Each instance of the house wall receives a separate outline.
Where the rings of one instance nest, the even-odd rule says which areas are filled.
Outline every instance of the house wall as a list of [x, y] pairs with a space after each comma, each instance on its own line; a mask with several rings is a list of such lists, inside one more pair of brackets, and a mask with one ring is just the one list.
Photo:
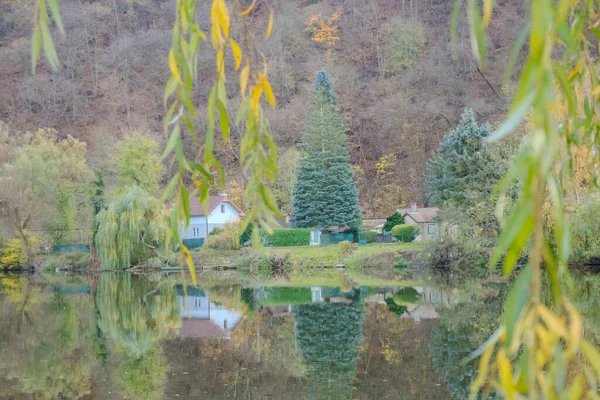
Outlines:
[[[436, 223], [421, 223], [417, 222], [408, 216], [405, 219], [405, 224], [416, 225], [420, 228], [420, 234], [415, 238], [414, 242], [430, 241], [434, 241], [439, 239], [439, 230]], [[429, 227], [433, 228], [432, 229], [432, 233], [430, 233]]]
[[[216, 208], [208, 215], [208, 234], [216, 227], [222, 227], [225, 223], [238, 221], [240, 218], [238, 211], [228, 203], [224, 202], [216, 206]], [[207, 226], [206, 217], [191, 217], [189, 226], [183, 235], [183, 239], [207, 238]], [[224, 205], [224, 212], [221, 212], [221, 205]]]

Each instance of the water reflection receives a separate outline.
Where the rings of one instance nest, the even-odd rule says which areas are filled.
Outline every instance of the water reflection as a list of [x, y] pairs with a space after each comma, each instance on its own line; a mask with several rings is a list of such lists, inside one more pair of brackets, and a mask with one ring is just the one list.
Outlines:
[[[437, 399], [466, 398], [476, 367], [475, 363], [462, 367], [459, 361], [482, 343], [494, 329], [501, 314], [505, 285], [492, 283], [467, 285], [463, 287], [370, 288], [366, 287], [344, 288], [329, 286], [283, 287], [264, 285], [248, 286], [207, 283], [198, 287], [183, 285], [180, 279], [161, 274], [150, 276], [107, 273], [89, 277], [64, 277], [53, 275], [42, 277], [0, 276], [0, 398], [32, 398], [157, 399], [161, 398], [238, 399]], [[600, 277], [576, 275], [572, 297], [585, 317], [586, 337], [595, 341], [600, 325], [597, 293], [600, 288]]]

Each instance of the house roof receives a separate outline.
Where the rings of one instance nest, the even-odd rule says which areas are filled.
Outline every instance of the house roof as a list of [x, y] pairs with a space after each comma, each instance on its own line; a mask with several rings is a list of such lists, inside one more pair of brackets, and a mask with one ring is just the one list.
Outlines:
[[230, 331], [222, 329], [209, 319], [192, 319], [186, 318], [182, 320], [182, 325], [179, 331], [179, 335], [183, 337], [199, 338], [204, 337], [213, 337], [226, 339], [230, 337]]
[[417, 208], [416, 211], [411, 211], [411, 208], [400, 208], [396, 211], [403, 216], [409, 215], [415, 222], [425, 222], [429, 223], [432, 222], [439, 212], [439, 208], [433, 207], [425, 207], [423, 208]]
[[[230, 201], [228, 197], [223, 195], [218, 195], [214, 196], [209, 196], [208, 215], [222, 203], [227, 203], [231, 205], [242, 217], [244, 214], [240, 208]], [[191, 216], [196, 217], [202, 217], [206, 215], [204, 206], [201, 203], [199, 197], [190, 197], [190, 212]]]

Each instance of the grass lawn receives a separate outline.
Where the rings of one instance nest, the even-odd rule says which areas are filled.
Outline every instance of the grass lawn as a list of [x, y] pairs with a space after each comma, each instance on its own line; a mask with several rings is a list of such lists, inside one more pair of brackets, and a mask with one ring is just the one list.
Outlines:
[[334, 266], [340, 264], [339, 253], [339, 248], [336, 246], [325, 246], [321, 247], [313, 246], [306, 246], [302, 247], [288, 247], [266, 248], [267, 254], [282, 254], [289, 253], [289, 260], [295, 268], [299, 268], [329, 266]]

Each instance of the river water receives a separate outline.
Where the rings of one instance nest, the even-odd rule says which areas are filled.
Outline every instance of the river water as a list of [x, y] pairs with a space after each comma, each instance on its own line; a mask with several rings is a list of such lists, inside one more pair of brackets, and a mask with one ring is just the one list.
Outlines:
[[[503, 283], [471, 283], [460, 288], [430, 284], [410, 287], [324, 286], [322, 282], [299, 285], [292, 281], [245, 282], [229, 272], [225, 278], [214, 274], [192, 287], [189, 277], [173, 274], [134, 275], [127, 273], [104, 273], [92, 275], [0, 275], [0, 398], [17, 399], [464, 399], [476, 370], [476, 363], [462, 367], [460, 360], [480, 345], [497, 326], [507, 288]], [[578, 274], [575, 280], [574, 298], [586, 321], [586, 336], [594, 341], [600, 320], [599, 301], [600, 278]]]

